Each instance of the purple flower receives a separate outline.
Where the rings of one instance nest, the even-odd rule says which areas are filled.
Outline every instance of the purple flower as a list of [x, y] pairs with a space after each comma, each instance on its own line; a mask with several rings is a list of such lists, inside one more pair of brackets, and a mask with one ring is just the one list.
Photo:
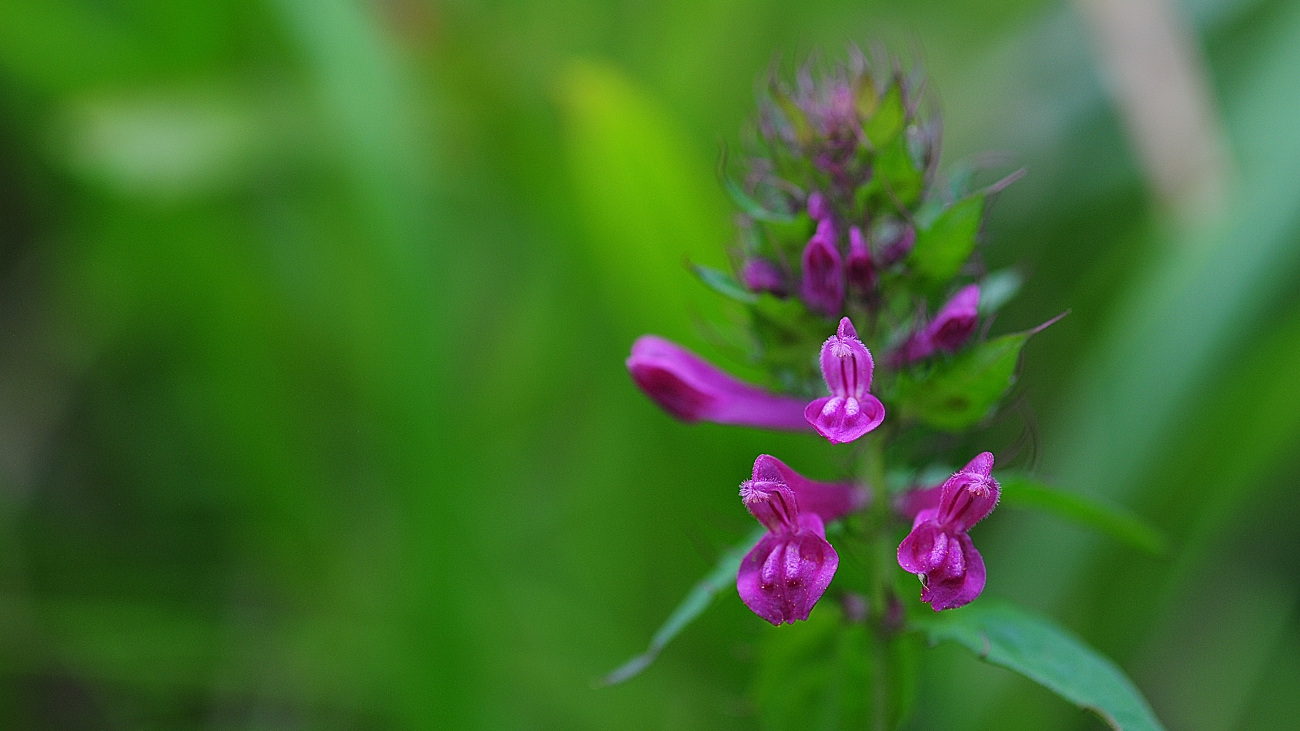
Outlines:
[[824, 522], [863, 507], [867, 494], [849, 484], [817, 482], [803, 477], [774, 457], [762, 455], [756, 459], [751, 479], [741, 484], [740, 495], [747, 509], [769, 530], [743, 559], [737, 575], [737, 589], [744, 603], [759, 616], [775, 625], [807, 619], [812, 608], [825, 592], [838, 566], [838, 555], [825, 538]]
[[819, 222], [830, 217], [830, 211], [828, 203], [822, 193], [818, 192], [813, 192], [808, 196], [807, 203], [807, 207], [808, 215], [815, 221]]
[[802, 258], [803, 268], [800, 295], [810, 310], [832, 317], [839, 313], [843, 304], [844, 284], [841, 257], [836, 245], [836, 233], [831, 218], [824, 218], [819, 221], [816, 230], [803, 251]]
[[706, 421], [781, 430], [804, 431], [810, 428], [803, 417], [805, 402], [799, 399], [777, 395], [738, 380], [690, 351], [668, 340], [647, 334], [635, 342], [626, 364], [631, 376], [641, 390], [671, 415], [686, 422]]
[[751, 258], [745, 260], [741, 268], [741, 280], [745, 287], [752, 292], [768, 292], [783, 298], [788, 292], [783, 274], [773, 263], [766, 259], [758, 258]]
[[837, 333], [823, 344], [820, 357], [822, 371], [831, 395], [817, 399], [808, 404], [804, 414], [806, 419], [823, 436], [834, 444], [851, 442], [879, 426], [885, 416], [885, 410], [880, 401], [868, 392], [872, 380], [873, 362], [871, 354], [859, 339], [849, 317], [841, 318]]
[[910, 253], [915, 244], [917, 237], [916, 228], [910, 224], [903, 224], [893, 240], [883, 247], [881, 255], [882, 263], [887, 266], [903, 259]]
[[913, 334], [898, 353], [899, 365], [916, 361], [929, 356], [937, 351], [956, 352], [972, 335], [978, 323], [979, 286], [969, 285], [960, 290], [944, 304], [935, 317], [925, 328]]
[[985, 565], [968, 534], [969, 529], [994, 509], [1000, 496], [1000, 486], [991, 476], [994, 459], [991, 453], [983, 452], [942, 484], [937, 506], [921, 509], [916, 515], [913, 528], [898, 548], [898, 562], [903, 569], [920, 577], [923, 587], [921, 600], [930, 604], [935, 611], [960, 607], [972, 601], [981, 593], [986, 581]]
[[858, 226], [850, 227], [849, 236], [849, 253], [846, 265], [846, 274], [849, 285], [854, 287], [863, 292], [869, 291], [874, 285], [876, 277], [873, 263], [862, 232]]

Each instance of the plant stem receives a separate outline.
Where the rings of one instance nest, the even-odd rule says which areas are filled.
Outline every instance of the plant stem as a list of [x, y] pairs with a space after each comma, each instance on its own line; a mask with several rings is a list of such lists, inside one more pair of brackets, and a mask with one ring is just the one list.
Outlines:
[[891, 575], [890, 514], [890, 499], [884, 455], [885, 434], [878, 433], [867, 436], [861, 458], [860, 474], [872, 490], [872, 503], [868, 512], [865, 535], [868, 546], [868, 599], [870, 610], [872, 637], [870, 645], [872, 728], [881, 731], [889, 728], [887, 701], [889, 684], [887, 654], [892, 639], [885, 630], [885, 620], [888, 610], [888, 588]]

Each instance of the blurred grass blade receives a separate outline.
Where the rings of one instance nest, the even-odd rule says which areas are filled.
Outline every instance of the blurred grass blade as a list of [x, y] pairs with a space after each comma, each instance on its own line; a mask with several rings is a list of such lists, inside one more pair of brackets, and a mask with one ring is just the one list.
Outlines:
[[953, 641], [966, 647], [987, 662], [1012, 670], [1056, 693], [1072, 703], [1101, 717], [1110, 727], [1119, 731], [1147, 731], [1163, 729], [1147, 702], [1133, 684], [1115, 664], [1066, 631], [1046, 619], [1004, 602], [985, 600], [965, 608], [925, 617], [912, 625], [927, 635], [930, 642]]
[[724, 553], [715, 568], [691, 589], [653, 636], [646, 651], [632, 658], [616, 669], [599, 680], [598, 685], [606, 686], [621, 683], [634, 677], [647, 668], [670, 641], [706, 610], [719, 592], [734, 583], [736, 574], [744, 556], [764, 535], [766, 529], [758, 528], [739, 545]]
[[1123, 510], [1079, 494], [1056, 489], [1028, 478], [1014, 475], [999, 478], [1003, 489], [1002, 503], [1010, 507], [1037, 509], [1094, 529], [1134, 548], [1156, 556], [1164, 555], [1168, 548], [1167, 539], [1161, 532], [1136, 516]]
[[575, 62], [564, 73], [561, 98], [566, 124], [566, 149], [577, 201], [587, 230], [587, 253], [596, 270], [612, 311], [634, 332], [652, 329], [666, 336], [686, 341], [698, 340], [689, 324], [701, 314], [716, 314], [722, 307], [717, 298], [700, 290], [681, 269], [682, 256], [693, 262], [721, 264], [721, 245], [732, 237], [728, 224], [728, 207], [709, 166], [691, 149], [689, 138], [675, 118], [649, 94], [616, 68], [592, 62]]

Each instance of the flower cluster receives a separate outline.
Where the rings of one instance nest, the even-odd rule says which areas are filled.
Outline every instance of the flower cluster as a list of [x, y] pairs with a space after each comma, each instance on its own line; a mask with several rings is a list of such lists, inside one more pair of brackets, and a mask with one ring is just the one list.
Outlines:
[[[845, 521], [839, 540], [896, 541], [911, 520], [911, 529], [897, 549], [899, 566], [922, 580], [921, 600], [937, 611], [961, 606], [977, 598], [985, 583], [985, 564], [968, 536], [970, 528], [993, 510], [1000, 495], [991, 453], [983, 452], [941, 485], [890, 496], [885, 478], [890, 471], [916, 470], [918, 440], [898, 438], [909, 431], [969, 431], [992, 413], [1014, 379], [1014, 360], [1027, 334], [1003, 337], [996, 357], [974, 357], [994, 343], [977, 334], [991, 304], [983, 302], [976, 240], [988, 190], [969, 192], [937, 175], [939, 120], [923, 111], [923, 81], [890, 58], [871, 62], [855, 52], [846, 63], [816, 75], [806, 66], [791, 86], [773, 77], [760, 107], [743, 183], [723, 178], [739, 209], [739, 243], [732, 253], [732, 273], [697, 269], [703, 281], [744, 308], [748, 325], [739, 339], [753, 344], [752, 363], [769, 374], [765, 384], [746, 383], [676, 343], [649, 334], [636, 340], [626, 364], [634, 382], [657, 404], [677, 419], [813, 433], [855, 452], [854, 464], [872, 467], [837, 483], [805, 478], [774, 457], [761, 455], [739, 490], [743, 505], [767, 531], [740, 564], [736, 584], [744, 604], [774, 626], [804, 619], [829, 588], [839, 565], [839, 555], [827, 538], [827, 523]], [[892, 582], [879, 575], [872, 581], [892, 592]]]

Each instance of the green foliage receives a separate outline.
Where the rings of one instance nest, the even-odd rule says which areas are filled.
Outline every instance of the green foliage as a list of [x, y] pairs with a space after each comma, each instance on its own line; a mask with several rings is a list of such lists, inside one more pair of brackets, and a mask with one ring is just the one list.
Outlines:
[[915, 206], [919, 201], [925, 185], [924, 171], [918, 168], [913, 158], [905, 135], [897, 135], [880, 150], [874, 161], [873, 174], [869, 182], [856, 192], [856, 204], [864, 210], [892, 209], [901, 211]]
[[863, 124], [863, 131], [869, 142], [878, 150], [882, 150], [902, 137], [901, 133], [906, 121], [906, 113], [900, 85], [895, 81], [881, 98], [873, 114]]
[[903, 373], [898, 380], [898, 405], [904, 418], [917, 420], [936, 429], [957, 432], [971, 427], [987, 417], [1014, 383], [1020, 353], [1030, 333], [1017, 333], [1003, 336], [969, 348], [952, 357], [914, 373]]
[[1161, 532], [1133, 514], [1100, 501], [1081, 495], [1056, 489], [1022, 476], [998, 476], [1003, 489], [1002, 502], [1006, 506], [1037, 509], [1093, 529], [1143, 552], [1158, 556], [1165, 555], [1169, 542]]
[[1116, 731], [1158, 731], [1163, 728], [1140, 693], [1118, 667], [1075, 637], [1046, 619], [1010, 605], [986, 599], [964, 608], [918, 619], [912, 623], [932, 642], [953, 641], [976, 653], [982, 660], [1014, 671], [1051, 690], [1072, 703], [1099, 716]]
[[692, 265], [691, 269], [704, 284], [714, 291], [730, 299], [747, 304], [757, 303], [759, 296], [747, 290], [729, 273], [716, 269], [699, 265]]
[[859, 729], [897, 728], [910, 712], [916, 691], [916, 647], [905, 635], [882, 641], [866, 624], [847, 622], [836, 603], [823, 599], [808, 620], [767, 631], [759, 657], [754, 692], [764, 729], [775, 731], [847, 731]]
[[766, 532], [763, 527], [753, 531], [745, 541], [724, 553], [715, 567], [691, 589], [651, 638], [650, 645], [645, 652], [632, 658], [602, 678], [601, 684], [612, 685], [624, 682], [639, 674], [652, 663], [667, 644], [709, 607], [718, 593], [735, 585], [737, 572], [745, 554], [756, 545]]
[[953, 278], [974, 249], [984, 209], [984, 195], [977, 194], [961, 200], [939, 213], [935, 219], [927, 225], [922, 225], [917, 232], [917, 240], [909, 258], [909, 262], [918, 278], [928, 286], [936, 287], [944, 284]]
[[724, 188], [733, 201], [740, 210], [751, 218], [758, 221], [767, 221], [781, 223], [787, 223], [794, 220], [794, 214], [769, 210], [749, 195], [729, 176], [724, 171], [721, 177]]

